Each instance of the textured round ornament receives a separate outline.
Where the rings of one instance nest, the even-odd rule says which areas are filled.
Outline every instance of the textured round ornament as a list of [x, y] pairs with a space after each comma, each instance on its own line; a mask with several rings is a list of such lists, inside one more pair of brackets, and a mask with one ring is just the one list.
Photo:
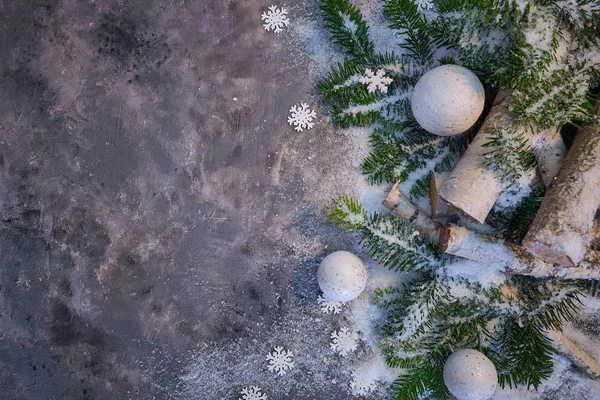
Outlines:
[[460, 400], [487, 400], [491, 398], [495, 391], [498, 383], [498, 379], [496, 369], [493, 363], [482, 353], [473, 349], [462, 349], [455, 352], [449, 356], [445, 364], [443, 373], [444, 381], [450, 392]]
[[421, 77], [415, 86], [412, 94], [411, 105], [413, 115], [422, 128], [434, 134], [442, 136], [449, 136], [462, 133], [474, 125], [484, 109], [485, 94], [483, 86], [475, 74], [466, 68], [456, 65], [443, 65], [429, 71]]
[[321, 263], [317, 275], [318, 282], [321, 289], [327, 298], [334, 301], [343, 302], [349, 301], [359, 296], [365, 288], [367, 283], [367, 272], [362, 260], [350, 252], [344, 251], [337, 251], [326, 256]]

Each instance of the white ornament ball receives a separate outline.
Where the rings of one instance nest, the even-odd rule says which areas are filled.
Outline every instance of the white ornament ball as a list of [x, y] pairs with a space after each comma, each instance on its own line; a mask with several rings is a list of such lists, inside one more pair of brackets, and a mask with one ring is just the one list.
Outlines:
[[455, 352], [449, 356], [445, 364], [443, 373], [444, 381], [449, 391], [460, 400], [489, 400], [493, 395], [496, 389], [498, 383], [498, 379], [496, 369], [493, 363], [482, 353], [473, 349], [462, 349]]
[[421, 77], [415, 86], [412, 94], [411, 105], [413, 115], [422, 128], [436, 135], [449, 136], [463, 133], [474, 125], [484, 109], [485, 95], [484, 89], [482, 84], [475, 74], [466, 68], [456, 65], [443, 65], [430, 70]]
[[322, 261], [318, 270], [317, 277], [318, 282], [321, 289], [327, 298], [334, 301], [345, 302], [352, 300], [359, 296], [365, 288], [367, 283], [367, 271], [362, 260], [350, 252], [344, 251], [337, 251], [326, 256]]

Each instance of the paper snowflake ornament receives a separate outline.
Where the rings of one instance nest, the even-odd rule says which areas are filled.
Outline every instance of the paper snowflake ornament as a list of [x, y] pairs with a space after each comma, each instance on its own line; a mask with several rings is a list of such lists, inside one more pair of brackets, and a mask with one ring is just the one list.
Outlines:
[[273, 5], [267, 8], [270, 10], [261, 14], [261, 20], [265, 22], [263, 26], [266, 31], [272, 31], [276, 33], [282, 32], [283, 28], [288, 26], [289, 22], [287, 15], [287, 10], [284, 8], [279, 9], [277, 6]]
[[431, 0], [415, 0], [415, 4], [422, 10], [428, 10], [433, 8], [433, 1]]
[[393, 79], [385, 76], [385, 70], [379, 70], [375, 73], [370, 69], [365, 69], [365, 76], [359, 78], [359, 82], [367, 85], [367, 89], [369, 93], [374, 93], [378, 89], [383, 93], [388, 93], [388, 85], [392, 83]]
[[329, 299], [323, 295], [321, 295], [317, 299], [322, 311], [327, 314], [337, 314], [341, 312], [342, 307], [342, 303], [340, 302], [334, 301]]
[[281, 376], [285, 375], [286, 373], [294, 367], [293, 354], [291, 350], [286, 350], [280, 346], [276, 346], [272, 352], [267, 355], [267, 359], [269, 363], [268, 370], [276, 373]]
[[295, 105], [291, 107], [290, 111], [291, 115], [288, 119], [288, 123], [292, 126], [295, 126], [295, 130], [299, 132], [303, 131], [303, 129], [311, 129], [315, 124], [311, 122], [316, 116], [316, 112], [310, 109], [307, 103], [302, 103], [299, 105]]
[[376, 381], [366, 374], [361, 373], [357, 371], [354, 371], [351, 373], [352, 379], [350, 383], [351, 390], [353, 395], [366, 395], [374, 390], [376, 386]]
[[333, 351], [342, 355], [345, 356], [357, 349], [358, 341], [358, 335], [354, 332], [350, 331], [346, 326], [338, 331], [331, 332], [331, 337], [332, 341], [330, 345]]
[[267, 396], [266, 395], [262, 393], [262, 389], [256, 386], [249, 386], [249, 387], [242, 389], [241, 393], [240, 393], [242, 397], [238, 399], [240, 400], [267, 400]]

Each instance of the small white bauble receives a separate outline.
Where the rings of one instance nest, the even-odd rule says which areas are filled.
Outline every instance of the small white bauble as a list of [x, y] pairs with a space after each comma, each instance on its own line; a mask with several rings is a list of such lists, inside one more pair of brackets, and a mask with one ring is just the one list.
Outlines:
[[493, 395], [496, 389], [498, 383], [498, 379], [496, 369], [493, 363], [482, 353], [473, 349], [462, 349], [455, 352], [449, 356], [445, 364], [443, 373], [444, 381], [450, 392], [460, 400], [489, 400]]
[[411, 106], [413, 115], [422, 128], [436, 135], [445, 136], [455, 135], [464, 132], [474, 125], [484, 109], [485, 95], [483, 86], [475, 74], [466, 68], [456, 65], [442, 65], [429, 71], [422, 76], [414, 87], [411, 100]]
[[321, 289], [327, 298], [334, 301], [343, 302], [349, 301], [359, 296], [365, 288], [367, 283], [367, 271], [362, 260], [350, 252], [344, 251], [337, 251], [326, 256], [321, 263], [317, 275], [318, 282]]

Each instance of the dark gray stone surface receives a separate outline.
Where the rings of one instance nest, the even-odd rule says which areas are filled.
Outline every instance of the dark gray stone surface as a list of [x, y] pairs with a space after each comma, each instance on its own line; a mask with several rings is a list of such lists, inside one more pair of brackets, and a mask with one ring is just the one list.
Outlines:
[[[266, 34], [260, 23], [260, 14], [270, 3], [260, 0], [164, 0], [0, 0], [0, 390], [2, 399], [104, 399], [233, 398], [244, 382], [232, 376], [230, 386], [217, 393], [204, 390], [202, 381], [182, 382], [198, 358], [203, 360], [202, 349], [224, 349], [210, 367], [235, 365], [237, 354], [231, 347], [247, 348], [244, 343], [261, 343], [267, 350], [272, 329], [306, 304], [314, 304], [315, 286], [304, 282], [327, 245], [333, 250], [350, 246], [350, 238], [340, 235], [321, 218], [327, 195], [310, 194], [323, 189], [343, 191], [344, 181], [331, 183], [336, 172], [355, 168], [337, 151], [341, 142], [324, 121], [308, 135], [295, 134], [286, 122], [289, 107], [301, 101], [318, 102], [314, 82], [306, 76], [307, 60], [290, 47], [289, 37]], [[334, 360], [322, 367], [322, 382], [309, 397], [292, 387], [287, 398], [347, 398], [349, 394], [325, 372], [339, 362]], [[287, 2], [296, 13], [316, 13], [318, 2]], [[264, 373], [264, 364], [254, 370]]]

